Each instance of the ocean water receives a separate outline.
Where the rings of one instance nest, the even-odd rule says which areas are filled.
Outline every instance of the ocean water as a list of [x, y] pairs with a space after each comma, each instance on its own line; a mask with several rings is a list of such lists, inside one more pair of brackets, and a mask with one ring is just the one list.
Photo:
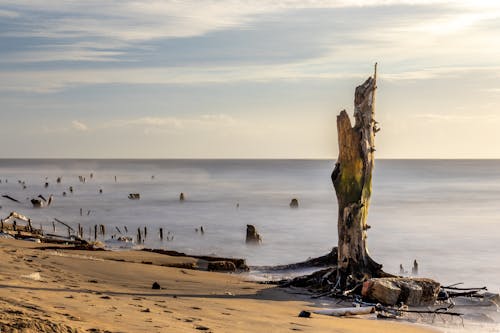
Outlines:
[[[131, 236], [135, 236], [137, 228], [146, 226], [149, 230], [144, 246], [176, 250], [193, 254], [208, 254], [246, 258], [249, 265], [270, 265], [296, 262], [327, 253], [337, 242], [337, 203], [330, 176], [335, 161], [331, 160], [18, 160], [2, 159], [0, 163], [0, 194], [7, 194], [20, 200], [21, 205], [0, 197], [0, 214], [2, 218], [15, 211], [31, 217], [35, 226], [42, 225], [45, 231], [52, 232], [52, 219], [57, 218], [76, 227], [80, 222], [88, 238], [88, 229], [96, 224], [105, 224], [109, 238], [115, 227], [127, 226]], [[435, 278], [444, 285], [459, 282], [471, 287], [487, 286], [491, 292], [500, 292], [500, 160], [377, 160], [374, 172], [373, 194], [369, 215], [368, 245], [373, 258], [384, 265], [386, 271], [398, 273], [400, 264], [410, 271], [414, 258], [419, 262], [420, 275]], [[245, 245], [246, 224], [254, 224], [264, 240], [261, 246]], [[54, 194], [54, 202], [49, 208], [35, 209], [28, 200], [40, 194], [47, 196]], [[157, 232], [161, 226], [174, 240], [161, 242]], [[289, 209], [291, 198], [299, 199], [299, 209]], [[128, 193], [140, 193], [141, 200], [127, 199]], [[185, 193], [186, 201], [179, 202], [180, 192]], [[65, 231], [59, 224], [58, 232], [65, 235]], [[56, 184], [56, 177], [62, 177], [62, 183]], [[86, 177], [85, 183], [79, 181], [78, 176]], [[205, 234], [194, 231], [201, 226]], [[74, 193], [69, 193], [68, 187], [73, 185]], [[26, 182], [25, 190], [18, 180]], [[61, 196], [64, 190], [69, 194], [65, 197]]]
[[[13, 210], [31, 217], [35, 226], [42, 225], [46, 231], [51, 232], [53, 219], [57, 218], [74, 226], [80, 223], [88, 234], [88, 227], [97, 224], [107, 225], [107, 239], [116, 227], [128, 226], [129, 234], [135, 236], [137, 228], [147, 226], [148, 230], [145, 246], [200, 253], [247, 258], [250, 265], [267, 265], [291, 263], [324, 254], [337, 244], [337, 203], [330, 176], [335, 161], [321, 160], [0, 160], [0, 194], [7, 194], [23, 202], [18, 204], [0, 196], [0, 216], [4, 217]], [[434, 277], [445, 283], [465, 282], [475, 286], [486, 284], [498, 292], [500, 285], [500, 160], [377, 160], [374, 172], [373, 194], [369, 215], [368, 245], [372, 256], [390, 272], [399, 272], [399, 263], [409, 270], [414, 259], [418, 260], [421, 275]], [[254, 224], [263, 238], [262, 246], [246, 246], [245, 241], [246, 224]], [[28, 199], [39, 195], [54, 195], [54, 203], [48, 208], [34, 209]], [[172, 233], [174, 240], [161, 242], [158, 235], [159, 226]], [[291, 198], [298, 198], [300, 209], [289, 209]], [[128, 193], [141, 193], [141, 200], [127, 199]], [[180, 192], [185, 193], [186, 201], [179, 202]], [[78, 175], [87, 178], [85, 183], [79, 182]], [[27, 189], [23, 189], [18, 180], [25, 181]], [[66, 234], [64, 228], [59, 224], [59, 233]], [[204, 226], [204, 234], [194, 231]], [[56, 177], [62, 177], [62, 183], [56, 184]], [[68, 187], [73, 185], [74, 193], [69, 192]]]

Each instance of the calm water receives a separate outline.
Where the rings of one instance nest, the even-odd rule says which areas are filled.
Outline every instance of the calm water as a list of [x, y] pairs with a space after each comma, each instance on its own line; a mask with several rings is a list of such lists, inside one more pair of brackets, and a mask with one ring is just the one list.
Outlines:
[[[29, 216], [47, 231], [51, 231], [53, 218], [58, 218], [75, 226], [79, 223], [86, 227], [104, 223], [108, 232], [126, 226], [134, 237], [138, 226], [149, 228], [145, 246], [171, 249], [198, 254], [202, 253], [247, 258], [249, 265], [264, 265], [289, 263], [324, 254], [336, 244], [336, 198], [329, 178], [334, 162], [325, 160], [0, 160], [0, 193], [10, 195], [22, 201], [18, 204], [0, 197], [0, 215], [4, 217], [14, 210]], [[498, 292], [500, 288], [500, 160], [379, 160], [376, 164], [373, 196], [370, 210], [368, 242], [372, 256], [390, 272], [399, 272], [399, 263], [410, 269], [413, 259], [418, 259], [421, 275], [435, 278], [444, 284], [462, 282], [469, 286], [487, 285], [491, 291]], [[263, 245], [257, 247], [244, 245], [246, 224], [254, 224], [263, 237]], [[28, 199], [38, 195], [54, 195], [54, 203], [49, 209], [33, 209]], [[159, 226], [174, 235], [173, 241], [160, 242], [158, 235]], [[299, 199], [300, 209], [294, 210], [287, 206], [293, 196]], [[141, 200], [128, 200], [128, 193], [141, 193]], [[186, 200], [182, 203], [178, 200], [180, 192], [185, 192]], [[200, 226], [204, 226], [204, 236], [194, 231]], [[27, 188], [23, 190], [18, 180], [26, 181]], [[79, 182], [78, 175], [86, 177], [86, 183]], [[74, 194], [69, 193], [68, 186], [74, 186]], [[58, 176], [63, 178], [61, 184], [55, 183]], [[62, 191], [68, 192], [68, 196], [62, 197]], [[49, 188], [42, 186], [47, 180]]]

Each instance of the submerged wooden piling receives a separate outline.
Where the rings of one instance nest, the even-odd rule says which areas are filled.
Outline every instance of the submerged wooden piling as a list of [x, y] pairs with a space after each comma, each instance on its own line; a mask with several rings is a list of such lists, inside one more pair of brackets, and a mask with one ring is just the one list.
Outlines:
[[159, 232], [160, 240], [163, 241], [163, 228], [159, 228]]
[[142, 243], [141, 229], [142, 228], [138, 227], [137, 232], [137, 242], [138, 244]]

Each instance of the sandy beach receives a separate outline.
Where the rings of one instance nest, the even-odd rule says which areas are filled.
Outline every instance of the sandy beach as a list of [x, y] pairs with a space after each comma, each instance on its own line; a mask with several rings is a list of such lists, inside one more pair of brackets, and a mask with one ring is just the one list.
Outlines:
[[[289, 290], [244, 281], [241, 276], [160, 266], [182, 262], [191, 263], [197, 259], [182, 257], [171, 257], [159, 254], [133, 251], [108, 252], [38, 249], [44, 245], [25, 241], [0, 239], [0, 249], [3, 259], [0, 263], [0, 303], [3, 310], [0, 316], [0, 332], [254, 332], [288, 332], [292, 331], [315, 332], [399, 332], [412, 333], [433, 331], [419, 326], [383, 321], [339, 318], [317, 315], [307, 318], [298, 318], [300, 310], [314, 310], [315, 304], [303, 296], [295, 295]], [[152, 282], [159, 282], [161, 290], [152, 290]]]

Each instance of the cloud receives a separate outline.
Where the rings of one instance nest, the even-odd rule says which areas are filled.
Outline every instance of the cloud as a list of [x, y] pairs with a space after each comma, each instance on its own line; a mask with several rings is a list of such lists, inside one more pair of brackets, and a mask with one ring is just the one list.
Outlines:
[[[30, 37], [13, 43], [34, 43], [0, 53], [0, 91], [51, 93], [86, 85], [130, 84], [175, 85], [334, 79], [364, 77], [367, 70], [376, 59], [381, 62], [381, 78], [390, 81], [425, 80], [454, 76], [479, 62], [495, 70], [500, 49], [495, 43], [499, 30], [478, 27], [481, 22], [494, 22], [500, 15], [500, 5], [485, 1], [474, 2], [474, 7], [468, 1], [371, 1], [367, 0], [353, 1], [299, 0], [277, 1], [209, 0], [193, 1], [110, 1], [103, 3], [97, 0], [77, 1], [5, 0], [3, 5], [23, 18], [1, 32], [0, 36]], [[296, 27], [308, 28], [306, 36], [299, 36]], [[444, 36], [437, 28], [448, 27]], [[283, 43], [282, 35], [294, 37]], [[285, 27], [278, 36], [275, 27]], [[273, 35], [262, 43], [263, 35]], [[232, 33], [220, 37], [222, 30]], [[179, 47], [178, 40], [187, 40]], [[188, 38], [202, 35], [193, 41]]]
[[324, 72], [308, 71], [304, 70], [303, 66], [307, 66], [306, 62], [297, 64], [245, 66], [244, 67], [228, 66], [182, 67], [164, 68], [166, 67], [152, 68], [104, 69], [84, 70], [17, 71], [4, 71], [0, 83], [0, 91], [14, 92], [54, 93], [77, 86], [88, 85], [123, 84], [136, 85], [179, 85], [202, 84], [216, 84], [240, 82], [264, 82], [286, 80], [311, 79], [330, 79], [352, 77], [362, 77], [366, 74], [341, 73], [325, 70]]
[[500, 70], [500, 66], [449, 66], [445, 67], [423, 68], [419, 70], [407, 71], [402, 71], [398, 73], [384, 73], [380, 74], [381, 78], [388, 81], [408, 81], [423, 80], [440, 79], [454, 77], [458, 77], [466, 73], [493, 73]]
[[20, 16], [18, 12], [8, 10], [0, 9], [0, 18], [16, 18]]
[[71, 123], [73, 129], [79, 131], [88, 131], [89, 129], [89, 127], [85, 124], [82, 122], [77, 120], [73, 120]]
[[181, 130], [197, 128], [218, 127], [222, 126], [225, 127], [239, 123], [235, 118], [225, 114], [204, 114], [204, 115], [189, 117], [176, 117], [172, 116], [162, 117], [153, 117], [149, 116], [137, 118], [113, 120], [100, 126], [99, 129], [101, 129], [135, 127], [150, 130], [164, 130], [168, 131], [175, 130]]
[[173, 117], [142, 117], [134, 119], [116, 120], [104, 125], [104, 128], [119, 127], [132, 127], [137, 126], [166, 128], [173, 129], [179, 129], [184, 127], [184, 121], [181, 119]]
[[[260, 0], [252, 1], [234, 0], [218, 1], [214, 0], [168, 1], [127, 1], [117, 0], [104, 2], [92, 0], [82, 1], [49, 1], [8, 0], [3, 1], [5, 5], [23, 12], [29, 19], [15, 30], [4, 31], [1, 35], [8, 36], [33, 36], [53, 38], [57, 37], [64, 38], [98, 37], [130, 41], [148, 40], [162, 38], [172, 38], [201, 36], [214, 31], [232, 28], [244, 28], [259, 19], [261, 15], [308, 9], [362, 8], [396, 6], [439, 6], [460, 7], [470, 11], [487, 8], [498, 10], [498, 6], [486, 1], [479, 1], [472, 6], [469, 1], [426, 1], [392, 0], [381, 1], [373, 0], [343, 1], [315, 0], [307, 1], [299, 0], [277, 1]], [[471, 13], [465, 21], [482, 18]]]
[[451, 114], [440, 114], [428, 113], [426, 114], [420, 114], [412, 116], [415, 118], [426, 120], [433, 122], [462, 122], [460, 123], [475, 121], [473, 122], [490, 121], [495, 121], [500, 120], [500, 116], [496, 114], [484, 114], [480, 115], [476, 114], [471, 115]]

